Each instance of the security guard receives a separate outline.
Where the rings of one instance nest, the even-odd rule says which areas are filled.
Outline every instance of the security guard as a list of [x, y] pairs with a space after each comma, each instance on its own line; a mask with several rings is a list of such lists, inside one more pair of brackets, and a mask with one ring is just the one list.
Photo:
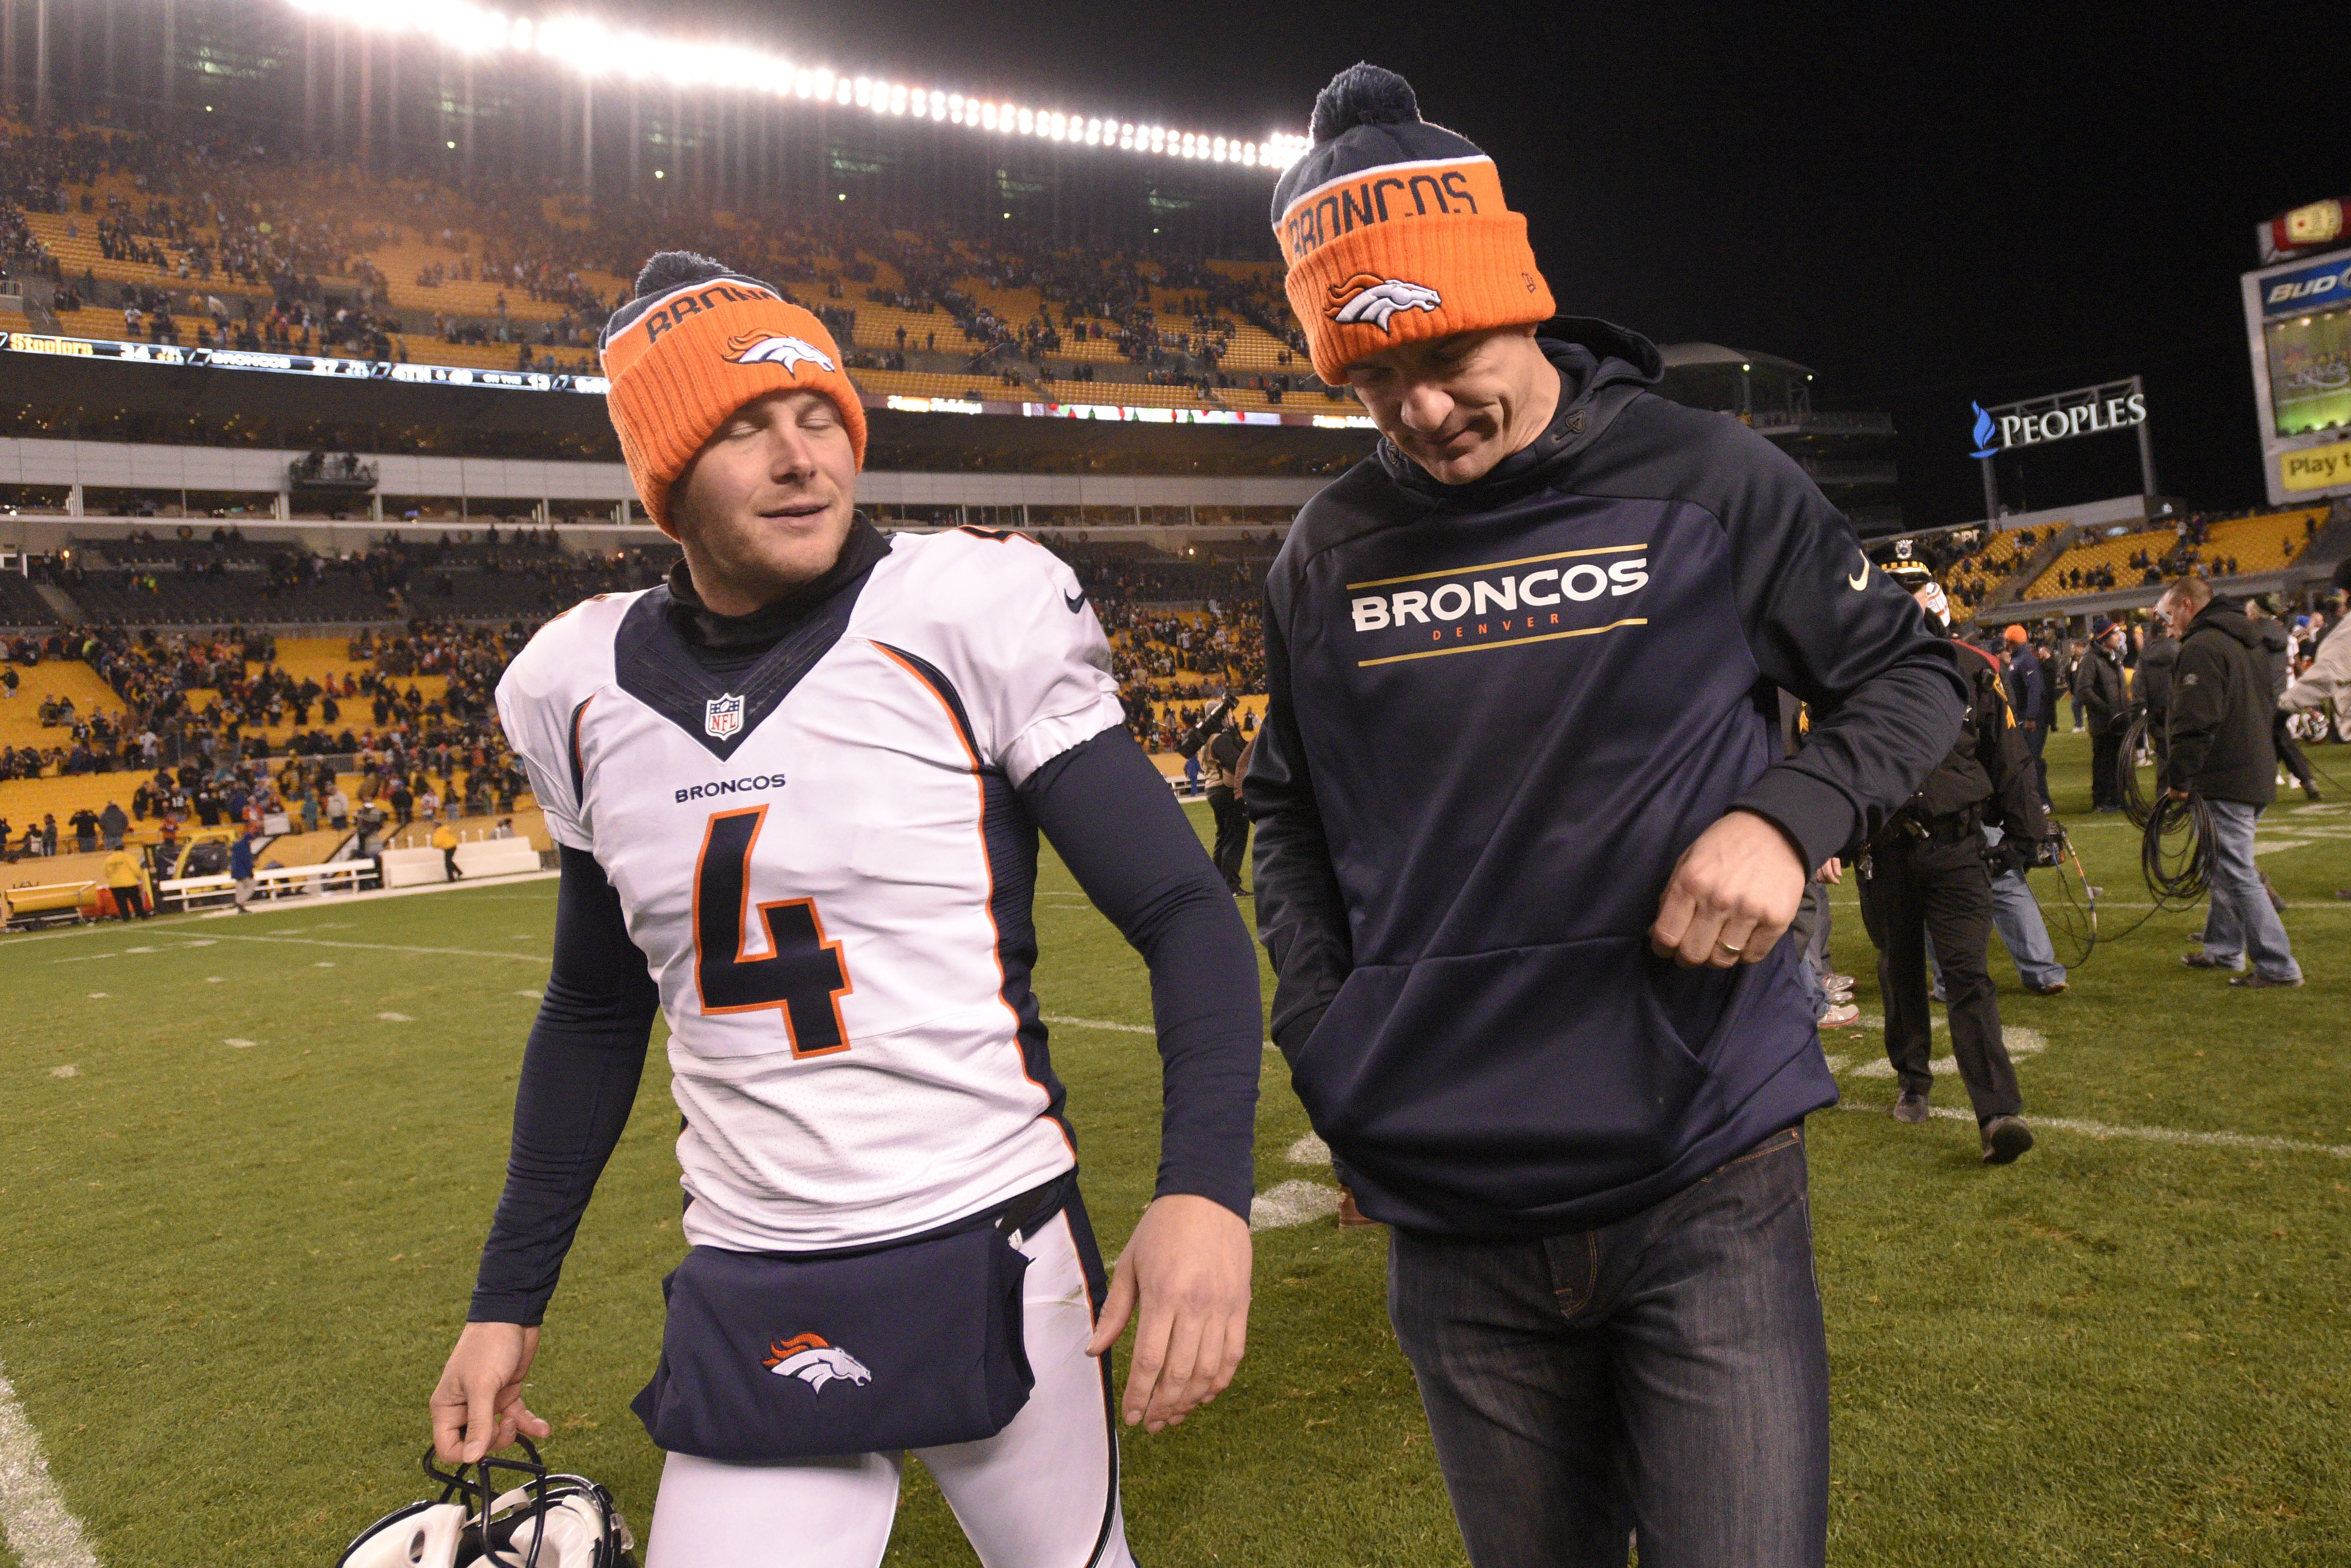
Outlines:
[[[1930, 936], [1942, 967], [1954, 1054], [1979, 1122], [1984, 1163], [2008, 1164], [2032, 1146], [2014, 1071], [2003, 1046], [1995, 990], [1986, 960], [1993, 910], [1988, 852], [2015, 866], [2053, 863], [2053, 834], [2037, 789], [2030, 754], [2015, 727], [1997, 662], [1962, 642], [1974, 695], [1958, 743], [1919, 789], [1869, 843], [1862, 862], [1860, 889], [1864, 920], [1877, 949], [1887, 1053], [1901, 1085], [1892, 1113], [1898, 1122], [1923, 1123], [1928, 1118], [1931, 1030], [1924, 942]], [[1910, 589], [1935, 626], [1949, 632], [1949, 601], [1928, 569], [1906, 554], [1883, 567], [1886, 576]], [[2002, 843], [1987, 851], [1981, 829], [1987, 821], [2002, 829]]]

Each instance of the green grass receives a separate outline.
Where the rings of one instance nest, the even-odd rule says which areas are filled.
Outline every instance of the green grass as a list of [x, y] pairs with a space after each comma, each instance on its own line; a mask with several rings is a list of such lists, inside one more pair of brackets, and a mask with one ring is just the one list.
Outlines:
[[[501, 1173], [516, 1066], [551, 936], [550, 883], [0, 943], [10, 1022], [0, 1054], [0, 1359], [47, 1448], [54, 1478], [109, 1568], [323, 1563], [376, 1513], [418, 1494], [424, 1400], [458, 1325]], [[2351, 1563], [2351, 1158], [2195, 1146], [2053, 1131], [2015, 1167], [1984, 1170], [1964, 1122], [1905, 1128], [1878, 1114], [1825, 1113], [1813, 1121], [1815, 1211], [1834, 1377], [1834, 1560], [1843, 1565]], [[1259, 1233], [1251, 1352], [1231, 1393], [1183, 1428], [1126, 1440], [1126, 1513], [1139, 1558], [1149, 1564], [1456, 1564], [1462, 1559], [1407, 1373], [1384, 1322], [1384, 1234], [1312, 1226]], [[2351, 1145], [2351, 810], [2301, 811], [2298, 796], [2273, 810], [2268, 856], [2310, 984], [2299, 992], [2242, 993], [2178, 967], [2193, 915], [2162, 915], [2093, 958], [2063, 998], [2028, 997], [1996, 950], [2004, 1018], [2049, 1040], [2020, 1070], [2031, 1114]], [[627, 1407], [658, 1347], [660, 1278], [681, 1250], [666, 1073], [657, 1051], [640, 1107], [584, 1225], [551, 1315], [531, 1397], [557, 1427], [551, 1456], [611, 1483], [643, 1536], [660, 1461]], [[1055, 1036], [1104, 1245], [1117, 1249], [1146, 1197], [1155, 1157], [1157, 1063], [1145, 1036], [1062, 1029]], [[1041, 991], [1049, 1013], [1147, 1023], [1142, 967], [1053, 864], [1043, 876]], [[2106, 896], [2109, 933], [2140, 916], [2134, 834], [2086, 814], [2080, 737], [2052, 741], [2060, 802]], [[891, 1563], [967, 1565], [973, 1559], [935, 1491], [912, 1469]], [[1259, 1186], [1329, 1175], [1284, 1159], [1306, 1123], [1270, 1055], [1259, 1132]], [[1841, 894], [1834, 951], [1875, 1014], [1874, 963], [1848, 894]], [[1879, 1052], [1875, 1034], [1841, 1030], [1827, 1048], [1863, 1064]], [[1891, 1085], [1847, 1074], [1848, 1103], [1879, 1109]], [[2329, 747], [2316, 759], [2351, 780], [2350, 753]]]

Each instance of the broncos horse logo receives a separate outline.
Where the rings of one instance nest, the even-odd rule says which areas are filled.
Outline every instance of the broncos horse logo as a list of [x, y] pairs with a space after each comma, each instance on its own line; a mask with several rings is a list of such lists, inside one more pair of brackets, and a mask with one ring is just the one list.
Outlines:
[[842, 1380], [855, 1386], [871, 1383], [872, 1375], [868, 1369], [845, 1351], [831, 1345], [820, 1336], [811, 1333], [771, 1343], [770, 1354], [763, 1363], [776, 1375], [799, 1378], [819, 1393], [829, 1381]]
[[776, 363], [796, 376], [792, 367], [799, 362], [813, 362], [828, 373], [837, 370], [834, 361], [806, 340], [796, 337], [758, 332], [744, 332], [730, 337], [725, 357], [731, 361], [747, 364]]
[[1399, 311], [1411, 308], [1433, 313], [1445, 303], [1435, 288], [1395, 278], [1382, 278], [1369, 273], [1358, 273], [1329, 287], [1331, 301], [1324, 313], [1339, 323], [1370, 322], [1384, 333], [1389, 331], [1391, 319]]

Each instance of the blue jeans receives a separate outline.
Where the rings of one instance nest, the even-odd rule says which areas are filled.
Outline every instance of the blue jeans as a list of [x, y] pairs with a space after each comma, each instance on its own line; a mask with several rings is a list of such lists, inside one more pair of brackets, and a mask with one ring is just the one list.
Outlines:
[[1599, 1230], [1513, 1242], [1392, 1232], [1389, 1288], [1390, 1322], [1414, 1370], [1449, 1495], [1473, 1568], [1625, 1568], [1636, 1535], [1641, 1568], [1815, 1568], [1824, 1562], [1828, 1486], [1828, 1375], [1823, 1322], [1813, 1264], [1802, 1129], [1786, 1128], [1664, 1202]]
[[2293, 954], [2287, 934], [2262, 885], [2253, 853], [2255, 827], [2263, 808], [2249, 803], [2213, 800], [2206, 802], [2213, 827], [2212, 865], [2209, 880], [2210, 896], [2203, 940], [2204, 954], [2228, 967], [2236, 967], [2250, 947], [2253, 967], [2266, 978], [2282, 981], [2300, 980], [2303, 973]]

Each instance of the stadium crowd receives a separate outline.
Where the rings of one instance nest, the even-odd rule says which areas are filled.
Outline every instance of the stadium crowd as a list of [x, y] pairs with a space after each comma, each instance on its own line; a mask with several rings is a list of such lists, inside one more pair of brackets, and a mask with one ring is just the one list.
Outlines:
[[[1277, 402], [1282, 393], [1317, 386], [1274, 270], [1221, 269], [1194, 256], [1127, 255], [935, 225], [908, 230], [778, 200], [716, 213], [705, 203], [609, 198], [592, 207], [524, 179], [484, 173], [455, 185], [388, 178], [346, 164], [295, 159], [225, 133], [67, 127], [10, 137], [0, 148], [0, 267], [48, 277], [60, 286], [59, 307], [121, 309], [125, 336], [199, 346], [409, 359], [405, 334], [463, 345], [515, 345], [518, 369], [593, 372], [595, 336], [646, 254], [679, 245], [725, 257], [813, 308], [848, 347], [860, 301], [939, 319], [937, 327], [886, 332], [898, 353], [1009, 354], [1050, 376], [1094, 379], [1100, 353], [1053, 365], [1089, 343], [1106, 346], [1159, 384], [1256, 389]], [[88, 232], [102, 259], [152, 269], [152, 277], [109, 279], [65, 266], [24, 221], [26, 211], [65, 216], [69, 238]], [[1243, 322], [1275, 340], [1274, 365], [1234, 371], [1224, 364]], [[396, 308], [378, 254], [419, 245], [447, 254], [402, 271], [408, 307]], [[1011, 291], [1037, 302], [1023, 316], [1001, 303]]]
[[[338, 771], [357, 772], [361, 802], [381, 797], [404, 826], [416, 801], [430, 800], [423, 814], [486, 810], [493, 800], [509, 810], [523, 783], [495, 718], [493, 691], [522, 632], [414, 622], [403, 629], [363, 632], [346, 651], [370, 669], [298, 680], [277, 664], [274, 635], [232, 628], [210, 636], [170, 635], [152, 630], [59, 628], [38, 640], [22, 639], [9, 651], [18, 662], [71, 659], [89, 664], [123, 702], [120, 712], [78, 712], [71, 697], [44, 696], [37, 710], [41, 726], [67, 729], [70, 746], [0, 747], [0, 779], [119, 772], [151, 776], [129, 792], [132, 821], [157, 818], [171, 840], [190, 814], [204, 828], [281, 809], [339, 827], [346, 808], [336, 803]], [[445, 676], [444, 693], [428, 698], [412, 678], [419, 674]], [[11, 852], [44, 852], [46, 831]], [[273, 745], [271, 729], [291, 729]]]
[[[284, 570], [360, 572], [394, 605], [405, 601], [420, 612], [482, 577], [528, 583], [533, 607], [496, 630], [421, 614], [402, 624], [366, 628], [345, 643], [351, 674], [295, 676], [279, 664], [277, 635], [238, 625], [196, 634], [117, 625], [60, 626], [9, 643], [0, 686], [12, 694], [47, 661], [86, 663], [121, 701], [120, 709], [79, 708], [70, 696], [43, 692], [35, 709], [41, 727], [59, 731], [56, 744], [0, 746], [0, 779], [119, 773], [151, 776], [127, 797], [132, 821], [212, 826], [277, 809], [340, 825], [329, 800], [337, 770], [360, 774], [360, 802], [380, 800], [396, 828], [431, 794], [437, 809], [510, 809], [522, 782], [496, 726], [492, 697], [507, 662], [543, 620], [591, 593], [649, 587], [666, 570], [668, 557], [651, 551], [580, 558], [562, 551], [554, 530], [492, 528], [476, 539], [382, 540], [342, 561], [247, 543], [234, 527], [216, 528], [210, 538], [157, 541], [150, 532], [102, 544], [133, 567], [50, 564], [59, 585], [86, 587], [91, 576], [154, 577], [151, 558], [175, 559], [161, 578], [191, 571], [219, 579], [246, 556], [303, 562], [227, 577], [250, 591], [255, 621], [269, 616], [271, 585]], [[1143, 547], [1077, 541], [1058, 547], [1080, 575], [1113, 642], [1113, 670], [1133, 730], [1148, 750], [1172, 753], [1221, 696], [1263, 697], [1267, 673], [1255, 592], [1270, 536], [1223, 547], [1237, 553], [1185, 559]], [[47, 841], [40, 823], [8, 852], [40, 853]], [[413, 678], [446, 676], [444, 695], [426, 697]], [[1254, 735], [1256, 709], [1242, 707], [1243, 735]]]

